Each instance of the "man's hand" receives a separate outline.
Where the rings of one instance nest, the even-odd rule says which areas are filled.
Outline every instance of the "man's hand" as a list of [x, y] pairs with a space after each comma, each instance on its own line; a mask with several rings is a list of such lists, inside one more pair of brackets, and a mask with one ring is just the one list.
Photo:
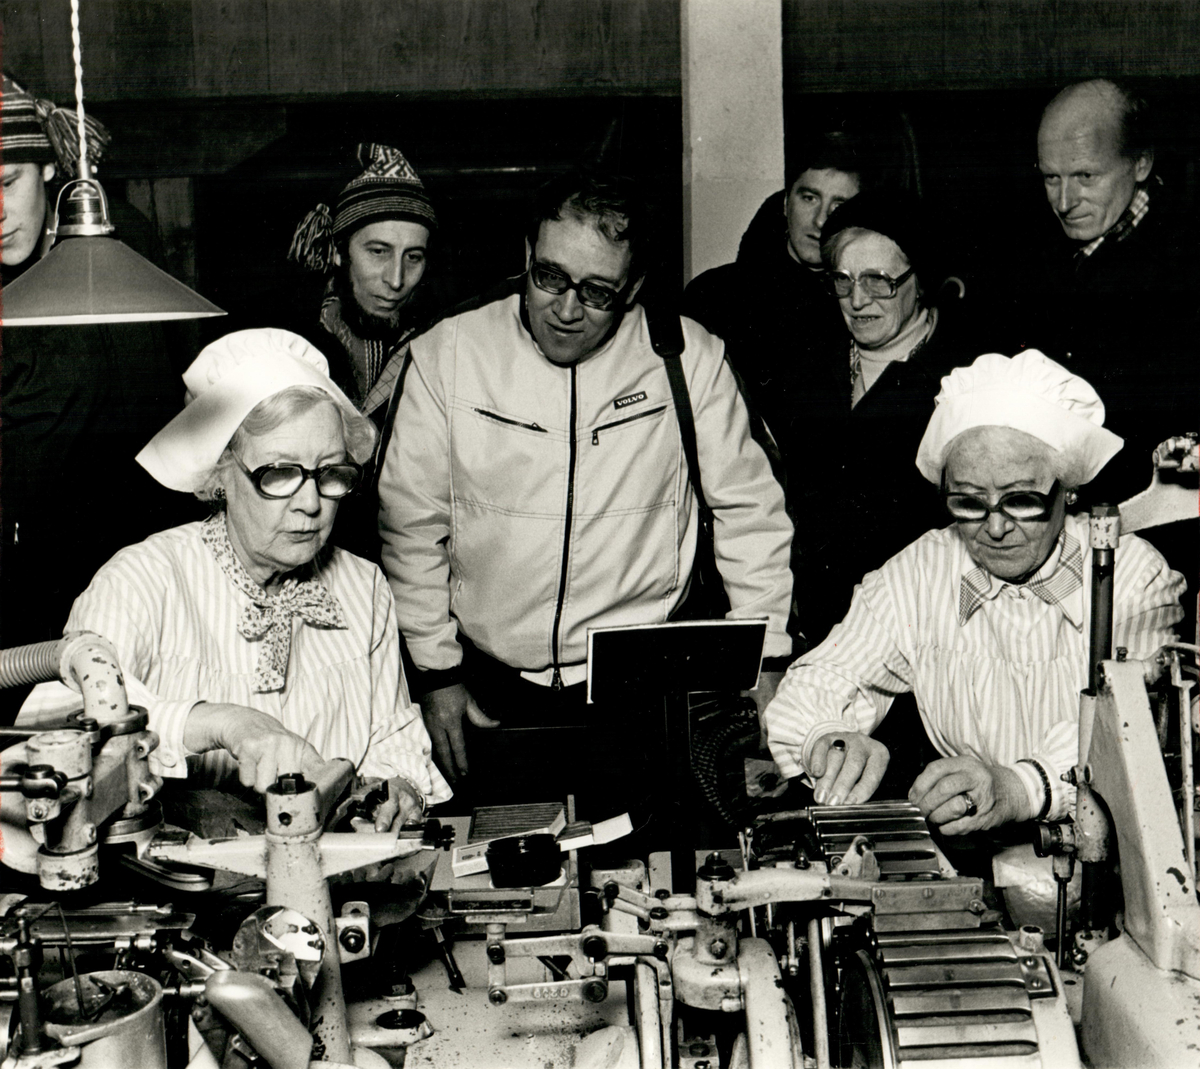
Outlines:
[[463, 684], [457, 684], [429, 692], [421, 701], [423, 718], [431, 739], [437, 764], [451, 784], [456, 783], [459, 776], [465, 776], [469, 773], [462, 722], [465, 714], [476, 727], [493, 728], [500, 726], [500, 721], [491, 719], [482, 711]]
[[909, 800], [919, 807], [931, 824], [938, 825], [944, 835], [961, 835], [996, 827], [1002, 824], [1031, 818], [1028, 795], [1018, 775], [1011, 769], [989, 766], [970, 755], [939, 759], [930, 763], [918, 777], [909, 792]]
[[184, 745], [196, 753], [222, 748], [229, 751], [237, 761], [240, 783], [262, 793], [283, 774], [299, 772], [312, 773], [326, 763], [313, 746], [269, 715], [258, 710], [230, 703], [199, 703], [191, 710], [184, 729]]
[[[767, 707], [773, 698], [780, 683], [786, 673], [782, 671], [762, 671], [759, 677], [758, 685], [755, 689], [744, 693], [755, 700], [760, 726], [764, 724], [764, 715]], [[762, 729], [765, 741], [765, 725]]]
[[394, 828], [398, 829], [408, 823], [420, 820], [424, 813], [424, 800], [409, 782], [401, 777], [393, 777], [387, 781], [388, 797], [377, 807], [373, 816], [375, 832], [387, 832]]
[[834, 732], [820, 737], [813, 747], [808, 770], [814, 782], [814, 800], [819, 804], [838, 805], [868, 802], [881, 781], [890, 759], [890, 753], [885, 745], [861, 733], [850, 731], [844, 733]]

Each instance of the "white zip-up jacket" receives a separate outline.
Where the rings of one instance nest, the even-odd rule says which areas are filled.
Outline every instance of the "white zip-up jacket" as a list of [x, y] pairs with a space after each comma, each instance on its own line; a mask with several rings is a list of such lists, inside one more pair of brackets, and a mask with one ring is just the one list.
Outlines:
[[[450, 670], [461, 663], [460, 629], [482, 652], [527, 673], [585, 662], [587, 628], [665, 622], [684, 598], [700, 527], [664, 361], [653, 350], [643, 308], [634, 305], [603, 347], [572, 368], [547, 361], [522, 320], [520, 294], [512, 294], [447, 319], [411, 343], [412, 355], [379, 478], [381, 553], [411, 656], [420, 670]], [[735, 618], [769, 618], [766, 657], [787, 656], [792, 644], [785, 630], [792, 592], [789, 556], [793, 528], [767, 456], [751, 435], [748, 415], [719, 339], [685, 318], [682, 362], [691, 399], [704, 493], [714, 513], [715, 554]]]

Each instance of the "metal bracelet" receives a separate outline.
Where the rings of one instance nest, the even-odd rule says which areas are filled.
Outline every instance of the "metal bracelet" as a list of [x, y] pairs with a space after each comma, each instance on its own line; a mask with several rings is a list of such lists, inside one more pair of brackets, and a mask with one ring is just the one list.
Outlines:
[[421, 804], [421, 810], [422, 816], [427, 811], [428, 803], [426, 796], [423, 790], [410, 779], [403, 775], [398, 775], [391, 777], [405, 784], [415, 793]]

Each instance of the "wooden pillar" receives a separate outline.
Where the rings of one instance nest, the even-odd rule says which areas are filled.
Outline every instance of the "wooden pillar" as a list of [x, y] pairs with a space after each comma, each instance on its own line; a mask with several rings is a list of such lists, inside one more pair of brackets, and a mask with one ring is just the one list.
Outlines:
[[781, 0], [681, 0], [681, 66], [683, 105], [684, 282], [709, 268], [734, 260], [741, 235], [764, 199], [784, 185]]

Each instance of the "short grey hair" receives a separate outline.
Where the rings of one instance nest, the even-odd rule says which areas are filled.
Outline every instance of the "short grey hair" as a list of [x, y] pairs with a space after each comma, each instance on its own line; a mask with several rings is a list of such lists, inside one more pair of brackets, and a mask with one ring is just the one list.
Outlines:
[[[1005, 427], [1001, 429], [1014, 431], [1036, 444], [1044, 455], [1054, 477], [1065, 490], [1076, 490], [1087, 481], [1086, 476], [1089, 460], [1083, 448], [1071, 446], [1062, 450], [1056, 448], [1028, 433], [1017, 428]], [[980, 431], [988, 429], [994, 425], [982, 425], [962, 431], [946, 446], [942, 468], [942, 485], [946, 483], [946, 470], [957, 450]]]
[[377, 434], [375, 426], [370, 419], [360, 414], [351, 415], [323, 389], [309, 385], [295, 385], [287, 388], [261, 401], [245, 418], [234, 433], [221, 456], [194, 492], [201, 501], [216, 502], [222, 497], [217, 492], [227, 471], [235, 466], [234, 454], [243, 452], [250, 439], [261, 437], [271, 432], [288, 420], [328, 403], [339, 415], [345, 448], [352, 459], [362, 466], [372, 457]]

